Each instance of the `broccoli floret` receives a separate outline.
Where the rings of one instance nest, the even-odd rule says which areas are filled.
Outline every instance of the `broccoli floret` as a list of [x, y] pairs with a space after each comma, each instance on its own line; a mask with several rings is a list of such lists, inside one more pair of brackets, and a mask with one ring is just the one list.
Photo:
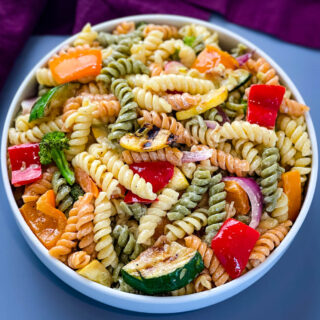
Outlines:
[[84, 191], [82, 189], [79, 184], [75, 183], [72, 187], [70, 193], [70, 194], [74, 201], [77, 201], [79, 197], [84, 195]]
[[64, 132], [54, 131], [56, 132], [52, 132], [45, 134], [40, 143], [40, 148], [39, 155], [41, 164], [45, 165], [49, 164], [53, 161], [55, 162], [62, 175], [71, 186], [75, 182], [75, 178], [74, 173], [70, 168], [65, 156], [64, 150], [69, 148], [69, 141]]
[[196, 39], [196, 37], [194, 36], [186, 36], [183, 38], [183, 42], [187, 45], [191, 47], [193, 47], [194, 42]]

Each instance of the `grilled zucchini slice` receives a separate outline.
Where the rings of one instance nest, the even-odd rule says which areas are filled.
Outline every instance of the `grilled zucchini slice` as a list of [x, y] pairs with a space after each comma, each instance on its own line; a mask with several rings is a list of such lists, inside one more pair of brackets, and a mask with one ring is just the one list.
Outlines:
[[229, 75], [227, 79], [222, 82], [222, 85], [226, 87], [227, 88], [229, 92], [231, 92], [237, 89], [242, 86], [248, 81], [250, 80], [251, 76], [250, 72], [244, 69], [235, 69], [237, 70], [233, 70]]
[[196, 250], [182, 246], [176, 242], [172, 242], [170, 245], [166, 243], [161, 245], [152, 247], [143, 252], [134, 260], [122, 268], [122, 274], [124, 281], [134, 288], [148, 294], [155, 294], [169, 292], [183, 287], [189, 283], [205, 268], [201, 256]]
[[133, 134], [129, 133], [123, 136], [120, 140], [120, 144], [122, 147], [131, 151], [140, 152], [149, 151], [147, 152], [163, 149], [176, 140], [176, 138], [170, 131], [165, 129], [161, 129], [154, 125], [146, 124], [139, 129]]

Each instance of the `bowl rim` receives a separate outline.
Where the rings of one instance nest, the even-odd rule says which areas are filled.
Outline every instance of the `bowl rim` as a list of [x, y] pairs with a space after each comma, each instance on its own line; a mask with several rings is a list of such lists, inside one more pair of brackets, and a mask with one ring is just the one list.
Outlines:
[[[312, 169], [309, 179], [308, 189], [299, 215], [290, 231], [281, 243], [263, 263], [241, 277], [212, 290], [190, 295], [171, 297], [159, 297], [130, 294], [109, 288], [83, 278], [74, 271], [49, 255], [47, 250], [33, 233], [23, 218], [15, 201], [11, 189], [7, 168], [7, 149], [8, 131], [22, 100], [29, 95], [25, 92], [34, 80], [36, 69], [44, 65], [53, 54], [66, 45], [72, 42], [76, 38], [75, 34], [61, 43], [53, 49], [38, 62], [28, 74], [17, 91], [9, 107], [3, 128], [1, 150], [1, 161], [2, 179], [7, 196], [16, 221], [29, 246], [41, 261], [59, 278], [71, 287], [100, 302], [119, 308], [132, 311], [150, 313], [164, 313], [181, 312], [199, 309], [222, 301], [242, 291], [266, 274], [282, 256], [296, 235], [306, 217], [312, 201], [316, 186], [318, 167], [318, 153], [316, 136], [310, 113], [306, 113], [306, 120], [312, 147]], [[289, 77], [277, 63], [262, 50], [248, 40], [225, 28], [206, 21], [183, 16], [163, 14], [144, 14], [125, 17], [108, 21], [96, 25], [92, 28], [97, 31], [110, 30], [117, 24], [124, 21], [144, 21], [155, 23], [170, 24], [174, 25], [195, 23], [206, 27], [219, 33], [220, 37], [227, 37], [237, 41], [243, 43], [256, 52], [258, 56], [265, 58], [276, 70], [282, 81], [291, 91], [298, 102], [304, 103], [302, 96]]]

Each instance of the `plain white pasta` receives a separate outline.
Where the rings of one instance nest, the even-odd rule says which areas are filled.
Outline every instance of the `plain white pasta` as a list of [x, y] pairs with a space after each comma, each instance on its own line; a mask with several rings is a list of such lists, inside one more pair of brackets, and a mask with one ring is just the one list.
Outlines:
[[162, 32], [158, 30], [154, 30], [150, 32], [149, 32], [146, 38], [144, 39], [143, 44], [143, 45], [145, 49], [145, 53], [146, 57], [149, 57], [159, 46], [163, 41], [163, 36], [164, 36], [163, 32]]
[[172, 74], [167, 75], [162, 75], [153, 77], [144, 82], [144, 89], [148, 90], [152, 90], [156, 92], [163, 91], [168, 91], [166, 90], [175, 91], [188, 92], [192, 94], [204, 94], [209, 92], [209, 91], [214, 89], [214, 86], [212, 82], [208, 80], [204, 80], [180, 75]]
[[137, 60], [142, 61], [140, 62], [146, 63], [146, 49], [143, 43], [144, 42], [139, 42], [141, 43], [133, 44], [130, 50], [131, 52], [131, 58]]
[[291, 140], [286, 136], [284, 132], [280, 130], [276, 132], [278, 138], [277, 145], [278, 150], [279, 148], [280, 156], [280, 162], [282, 166], [289, 165], [293, 166], [295, 161], [294, 157], [296, 153], [296, 149], [293, 146], [293, 144]]
[[70, 160], [77, 154], [78, 154], [85, 150], [85, 147], [88, 141], [88, 137], [90, 133], [90, 129], [93, 121], [93, 112], [97, 107], [95, 103], [91, 103], [86, 97], [83, 101], [82, 106], [75, 112], [68, 116], [65, 122], [65, 126], [67, 129], [72, 128], [73, 132], [71, 133], [69, 142], [70, 148], [66, 151], [67, 159]]
[[72, 160], [72, 164], [74, 167], [78, 167], [85, 171], [95, 182], [106, 194], [108, 199], [111, 199], [111, 195], [115, 193], [120, 193], [120, 190], [118, 186], [119, 182], [115, 179], [113, 177], [112, 173], [108, 172], [106, 166], [102, 164], [100, 160], [95, 159], [93, 156], [86, 152], [81, 153], [76, 155]]
[[45, 121], [45, 119], [41, 119], [30, 122], [29, 121], [30, 113], [22, 115], [21, 113], [19, 116], [18, 115], [15, 121], [15, 126], [16, 130], [21, 131], [19, 132], [24, 132], [32, 128], [40, 123]]
[[294, 165], [291, 170], [294, 170], [299, 171], [301, 179], [301, 183], [303, 184], [305, 183], [307, 179], [307, 175], [310, 174], [311, 170], [311, 157], [309, 156], [303, 157], [300, 152], [297, 152], [296, 157], [295, 155]]
[[279, 223], [286, 221], [288, 218], [288, 198], [286, 194], [284, 193], [282, 189], [281, 190], [281, 195], [277, 201], [276, 207], [275, 208], [271, 214], [272, 218], [273, 218], [277, 219]]
[[276, 134], [274, 130], [270, 130], [264, 127], [244, 121], [234, 121], [231, 123], [225, 122], [222, 127], [220, 132], [221, 134], [221, 138], [232, 139], [246, 139], [252, 142], [261, 143], [268, 147], [272, 147], [276, 145], [277, 138]]
[[177, 239], [183, 239], [187, 235], [193, 234], [195, 230], [198, 231], [203, 227], [207, 225], [207, 220], [208, 210], [203, 208], [199, 208], [194, 211], [191, 215], [185, 217], [181, 220], [177, 220], [172, 223], [165, 226], [165, 232], [166, 236], [169, 241], [174, 241]]
[[196, 55], [194, 50], [191, 47], [184, 44], [180, 39], [179, 56], [180, 60], [182, 64], [183, 64], [188, 68], [190, 68], [195, 60], [196, 59]]
[[137, 174], [136, 174], [130, 169], [128, 165], [123, 162], [120, 157], [122, 157], [117, 152], [107, 149], [106, 145], [98, 144], [92, 144], [89, 148], [89, 153], [97, 159], [101, 160], [108, 170], [126, 189], [131, 191], [141, 197], [151, 200], [155, 200], [157, 196], [152, 190], [152, 184], [146, 181]]
[[51, 87], [57, 86], [58, 84], [54, 79], [50, 69], [46, 68], [38, 68], [36, 72], [36, 78], [39, 84], [46, 86]]
[[138, 104], [140, 108], [145, 109], [149, 111], [153, 110], [160, 113], [163, 112], [168, 113], [172, 112], [172, 106], [163, 98], [159, 96], [158, 95], [146, 90], [138, 87], [135, 87], [132, 92], [133, 92], [135, 100]]
[[157, 226], [166, 215], [166, 212], [171, 209], [172, 206], [178, 202], [179, 193], [169, 188], [165, 188], [158, 197], [158, 201], [154, 202], [148, 209], [146, 215], [141, 217], [139, 226], [138, 231], [138, 237], [137, 242], [141, 244], [149, 244]]
[[80, 33], [77, 34], [76, 37], [75, 41], [73, 43], [74, 46], [84, 45], [87, 44], [91, 46], [96, 39], [98, 35], [98, 34], [96, 31], [92, 30], [91, 25], [90, 23], [87, 23], [83, 28]]
[[218, 33], [216, 32], [211, 33], [206, 27], [194, 24], [189, 24], [191, 25], [186, 25], [179, 29], [179, 34], [183, 37], [187, 36], [190, 37], [190, 36], [201, 37], [204, 41], [205, 44], [209, 44], [213, 45], [218, 46], [219, 39], [218, 37]]
[[139, 74], [135, 75], [128, 75], [126, 76], [126, 80], [127, 80], [129, 85], [133, 88], [137, 87], [141, 87], [141, 89], [144, 85], [144, 83], [150, 79], [149, 76], [148, 76], [144, 74]]
[[252, 175], [256, 172], [259, 176], [261, 172], [261, 162], [262, 160], [258, 150], [252, 142], [247, 140], [248, 139], [241, 139], [237, 140], [233, 140], [232, 143], [236, 151], [242, 159], [244, 159], [248, 161], [250, 166], [250, 169], [249, 174]]
[[293, 143], [296, 149], [302, 153], [302, 156], [306, 156], [311, 155], [311, 142], [309, 138], [307, 131], [306, 133], [306, 128], [303, 116], [295, 120], [287, 116], [281, 115], [277, 119], [277, 125], [290, 139]]
[[186, 286], [176, 290], [172, 291], [171, 290], [171, 295], [174, 296], [179, 296], [191, 294], [195, 293], [195, 287], [193, 282], [190, 283], [186, 285]]
[[61, 131], [63, 126], [63, 122], [61, 118], [62, 117], [58, 117], [54, 120], [43, 123], [28, 130], [24, 132], [20, 132], [18, 131], [14, 128], [10, 128], [9, 131], [9, 140], [10, 144], [14, 145], [26, 143], [33, 143], [40, 142], [43, 136], [47, 133], [55, 131]]
[[95, 202], [94, 221], [94, 241], [96, 244], [95, 249], [97, 252], [97, 257], [105, 267], [111, 266], [114, 268], [118, 263], [118, 258], [114, 249], [113, 244], [113, 240], [111, 234], [112, 231], [110, 217], [116, 213], [115, 209], [111, 202], [108, 198], [106, 192], [100, 192]]

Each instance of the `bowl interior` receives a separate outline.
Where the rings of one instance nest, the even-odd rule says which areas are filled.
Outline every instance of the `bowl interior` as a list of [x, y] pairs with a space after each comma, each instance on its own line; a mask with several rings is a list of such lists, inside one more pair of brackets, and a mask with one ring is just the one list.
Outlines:
[[[29, 245], [42, 262], [57, 276], [72, 287], [92, 298], [104, 303], [123, 309], [142, 312], [159, 313], [181, 312], [197, 309], [217, 303], [230, 297], [243, 290], [261, 277], [273, 266], [286, 250], [304, 221], [311, 203], [315, 189], [318, 165], [318, 157], [316, 136], [310, 115], [308, 113], [306, 118], [313, 151], [312, 169], [304, 202], [297, 220], [288, 234], [279, 246], [264, 263], [241, 277], [213, 290], [191, 295], [176, 297], [155, 297], [129, 294], [105, 287], [81, 277], [75, 272], [50, 256], [47, 251], [28, 227], [19, 211], [12, 193], [7, 171], [7, 142], [8, 130], [20, 107], [21, 101], [34, 95], [36, 91], [36, 85], [35, 72], [37, 68], [43, 66], [48, 60], [50, 56], [64, 46], [74, 40], [74, 35], [50, 52], [36, 65], [23, 82], [16, 94], [10, 106], [3, 131], [1, 150], [1, 166], [4, 185], [13, 212], [18, 225]], [[286, 74], [270, 57], [250, 42], [232, 32], [211, 23], [180, 16], [168, 15], [141, 15], [118, 19], [102, 23], [93, 28], [97, 31], [110, 31], [121, 21], [144, 21], [157, 24], [169, 24], [179, 26], [186, 24], [194, 23], [202, 25], [213, 31], [218, 31], [221, 46], [225, 49], [229, 49], [235, 46], [240, 42], [245, 44], [249, 48], [255, 51], [255, 56], [262, 56], [276, 69], [283, 84], [287, 86], [297, 101], [304, 103], [300, 93]]]

